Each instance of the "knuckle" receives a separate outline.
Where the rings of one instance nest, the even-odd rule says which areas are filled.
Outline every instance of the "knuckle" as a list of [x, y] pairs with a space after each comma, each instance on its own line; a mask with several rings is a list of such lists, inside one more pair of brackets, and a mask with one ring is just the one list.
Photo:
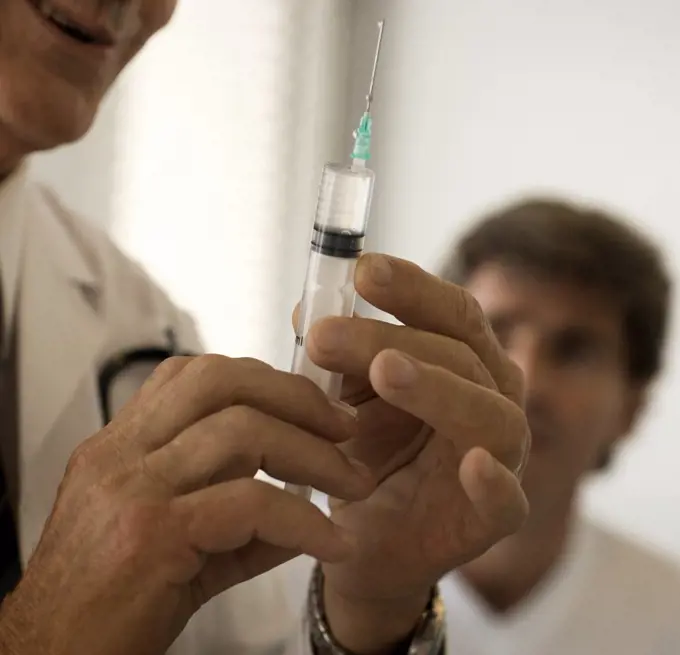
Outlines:
[[456, 315], [457, 320], [465, 326], [478, 332], [482, 330], [485, 320], [484, 314], [480, 305], [476, 298], [470, 292], [465, 289], [458, 287], [458, 297], [456, 305], [457, 310]]
[[295, 385], [292, 387], [300, 396], [300, 397], [313, 404], [317, 404], [321, 403], [327, 406], [328, 402], [328, 398], [318, 385], [308, 378], [302, 375], [295, 374], [283, 373], [283, 375], [291, 377], [290, 384]]
[[231, 464], [240, 468], [257, 469], [262, 467], [266, 448], [262, 441], [266, 438], [266, 431], [257, 428], [261, 423], [258, 411], [247, 406], [239, 405], [231, 407], [223, 412], [221, 429], [225, 432], [225, 443], [221, 446], [222, 457], [229, 460]]
[[215, 354], [205, 354], [194, 358], [189, 367], [194, 375], [204, 376], [217, 374], [223, 372], [225, 368], [231, 365], [234, 360], [226, 356]]
[[234, 436], [239, 437], [253, 431], [259, 422], [259, 414], [257, 410], [245, 405], [234, 405], [223, 411], [223, 418], [224, 426], [229, 433], [230, 437]]
[[202, 385], [209, 389], [222, 392], [233, 392], [237, 390], [240, 382], [246, 376], [263, 373], [274, 370], [270, 365], [254, 358], [234, 358], [217, 354], [206, 354], [198, 357], [187, 367], [187, 371], [191, 376], [192, 380], [200, 380]]
[[95, 459], [95, 453], [97, 449], [97, 443], [94, 437], [90, 437], [77, 445], [69, 459], [66, 470], [68, 474], [77, 474], [91, 468]]
[[234, 500], [234, 506], [241, 508], [241, 511], [248, 516], [250, 520], [267, 508], [270, 504], [271, 500], [266, 484], [258, 480], [251, 478], [242, 478], [231, 483], [231, 495]]
[[233, 373], [234, 364], [236, 360], [226, 356], [215, 354], [204, 354], [194, 359], [184, 370], [189, 384], [199, 384], [201, 388], [211, 399], [217, 394], [221, 395], [226, 391], [232, 391], [238, 382], [238, 376]]
[[173, 378], [181, 372], [186, 365], [186, 358], [179, 356], [173, 356], [162, 361], [156, 368], [149, 379], [149, 381], [160, 382], [165, 382]]
[[231, 360], [235, 363], [245, 368], [260, 370], [274, 370], [274, 367], [267, 363], [261, 360], [255, 358], [249, 357], [243, 357]]

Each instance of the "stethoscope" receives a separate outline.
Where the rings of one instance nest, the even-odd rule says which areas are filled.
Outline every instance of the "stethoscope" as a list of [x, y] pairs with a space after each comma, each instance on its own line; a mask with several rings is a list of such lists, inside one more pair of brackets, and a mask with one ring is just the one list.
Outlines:
[[120, 353], [106, 361], [100, 370], [98, 381], [100, 404], [104, 425], [108, 424], [113, 417], [138, 389], [141, 381], [147, 379], [157, 366], [168, 358], [182, 355], [191, 356], [196, 354], [179, 350], [174, 331], [169, 328], [165, 332], [168, 346], [139, 348]]

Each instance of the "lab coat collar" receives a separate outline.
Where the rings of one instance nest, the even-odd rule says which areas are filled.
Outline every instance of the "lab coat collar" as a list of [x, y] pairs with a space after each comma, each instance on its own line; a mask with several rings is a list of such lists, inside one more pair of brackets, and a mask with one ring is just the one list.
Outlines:
[[[3, 317], [5, 322], [2, 327], [5, 335], [9, 334], [14, 323], [14, 316], [16, 309], [16, 299], [23, 247], [24, 228], [23, 223], [23, 204], [25, 200], [25, 189], [27, 174], [27, 164], [23, 164], [6, 179], [0, 183], [0, 275], [2, 286]], [[4, 349], [9, 346], [10, 341], [6, 339], [3, 345]]]
[[21, 457], [24, 462], [31, 460], [74, 395], [79, 384], [87, 373], [95, 368], [105, 336], [102, 301], [102, 280], [82, 248], [76, 229], [66, 213], [49, 193], [29, 184], [25, 209], [26, 240], [19, 300], [19, 321], [20, 349], [19, 370], [20, 398], [37, 398], [29, 413], [26, 402], [20, 409]]

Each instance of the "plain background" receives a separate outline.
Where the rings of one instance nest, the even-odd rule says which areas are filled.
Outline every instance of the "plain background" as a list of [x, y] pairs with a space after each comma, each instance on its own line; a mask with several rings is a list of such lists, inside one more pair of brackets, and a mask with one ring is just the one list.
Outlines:
[[[677, 75], [680, 62], [680, 4], [675, 0], [478, 0], [341, 0], [328, 3], [347, 25], [335, 34], [349, 40], [346, 50], [325, 43], [323, 52], [349, 92], [325, 95], [329, 131], [347, 116], [348, 123], [318, 151], [329, 152], [352, 129], [360, 113], [378, 18], [386, 17], [385, 47], [376, 94], [374, 164], [379, 179], [370, 235], [371, 247], [406, 257], [433, 269], [448, 242], [484, 210], [526, 193], [558, 193], [623, 212], [662, 242], [677, 279], [680, 242], [680, 191], [675, 179], [680, 169], [680, 86]], [[40, 159], [39, 173], [58, 188], [70, 203], [121, 235], [116, 223], [131, 225], [136, 237], [127, 244], [186, 306], [201, 312], [209, 300], [203, 281], [216, 270], [252, 281], [233, 283], [237, 292], [224, 316], [205, 315], [205, 327], [219, 350], [241, 347], [254, 355], [289, 361], [289, 334], [280, 326], [248, 331], [254, 320], [247, 307], [274, 307], [278, 313], [301, 288], [306, 244], [306, 220], [296, 219], [297, 231], [287, 233], [285, 211], [274, 216], [283, 233], [295, 235], [287, 257], [271, 266], [270, 251], [244, 257], [266, 238], [259, 226], [242, 226], [242, 249], [219, 226], [220, 214], [199, 224], [169, 221], [178, 199], [190, 200], [201, 174], [215, 188], [232, 155], [227, 137], [217, 129], [232, 101], [227, 86], [171, 74], [187, 55], [178, 51], [165, 77], [142, 80], [144, 68], [171, 52], [170, 38], [131, 73], [107, 103], [94, 132], [80, 145]], [[645, 420], [612, 474], [592, 484], [585, 498], [588, 512], [680, 557], [680, 487], [676, 471], [680, 457], [680, 335], [674, 323], [665, 374]], [[176, 29], [177, 38], [194, 39], [197, 50], [211, 40], [231, 48], [223, 20], [197, 20], [198, 12], [217, 11], [217, 2], [196, 0]], [[221, 269], [207, 269], [197, 252], [195, 265], [179, 269], [160, 263], [161, 241], [178, 248], [183, 236], [196, 246], [211, 241], [209, 259], [222, 249]], [[193, 169], [171, 175], [167, 158], [172, 154], [203, 162], [204, 172]], [[169, 104], [165, 95], [172, 86], [190, 89], [183, 104]], [[217, 195], [201, 200], [201, 207], [220, 206], [219, 212], [235, 210]], [[177, 135], [168, 144], [166, 122], [174, 121]], [[237, 326], [220, 342], [225, 321]], [[306, 63], [320, 51], [315, 48], [302, 57]], [[220, 78], [217, 63], [210, 75]]]

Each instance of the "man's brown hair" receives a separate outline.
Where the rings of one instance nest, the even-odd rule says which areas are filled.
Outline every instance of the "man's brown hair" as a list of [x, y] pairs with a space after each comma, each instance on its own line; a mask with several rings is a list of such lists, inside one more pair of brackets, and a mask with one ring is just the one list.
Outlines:
[[518, 203], [489, 215], [465, 234], [456, 247], [442, 274], [445, 279], [463, 285], [481, 265], [489, 263], [520, 267], [547, 276], [595, 289], [615, 298], [623, 310], [624, 332], [628, 350], [628, 372], [633, 381], [645, 383], [653, 379], [660, 369], [667, 328], [671, 288], [670, 278], [658, 249], [636, 229], [621, 219], [597, 209], [577, 206], [563, 201], [546, 199], [532, 199]]

